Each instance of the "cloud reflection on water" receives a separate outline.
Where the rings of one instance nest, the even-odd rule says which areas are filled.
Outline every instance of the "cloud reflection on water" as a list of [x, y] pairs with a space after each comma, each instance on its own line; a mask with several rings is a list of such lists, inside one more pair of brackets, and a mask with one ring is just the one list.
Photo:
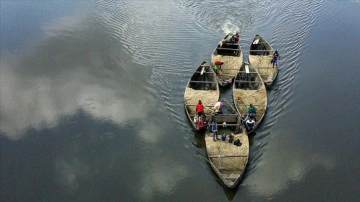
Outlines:
[[[153, 121], [148, 119], [151, 113], [159, 113], [159, 117], [164, 117], [159, 110], [156, 94], [149, 81], [151, 69], [136, 64], [131, 61], [131, 55], [125, 54], [121, 43], [117, 42], [115, 37], [111, 37], [101, 23], [97, 24], [98, 20], [90, 19], [87, 15], [68, 17], [64, 20], [43, 26], [46, 33], [45, 37], [35, 42], [32, 46], [13, 54], [2, 55], [1, 61], [0, 88], [0, 133], [12, 140], [18, 140], [24, 137], [30, 129], [40, 130], [56, 128], [62, 117], [71, 117], [80, 110], [91, 116], [94, 120], [103, 121], [108, 121], [122, 127], [136, 124], [140, 132], [132, 135], [152, 145], [159, 143], [160, 137], [167, 135], [166, 128], [158, 126], [164, 120]], [[81, 156], [76, 153], [64, 151], [64, 154], [57, 154], [54, 160], [55, 178], [58, 183], [72, 192], [80, 188], [79, 180], [88, 180], [98, 174], [102, 168], [95, 168]], [[147, 165], [143, 167], [133, 168], [141, 173], [149, 173], [148, 177], [141, 180], [143, 193], [147, 195], [158, 192], [167, 192], [173, 189], [179, 181], [186, 177], [187, 169], [177, 161], [172, 164], [153, 164], [153, 169], [149, 169]], [[160, 156], [154, 156], [150, 159], [144, 157], [144, 162], [150, 163], [154, 160], [160, 162], [170, 159], [172, 155], [168, 153]], [[135, 165], [130, 161], [124, 163], [127, 170]], [[72, 143], [75, 150], [83, 148], [79, 143]], [[109, 161], [116, 160], [119, 156], [108, 157]], [[142, 176], [135, 175], [131, 178], [137, 178]], [[143, 155], [149, 154], [139, 152]]]
[[[256, 169], [251, 172], [254, 173], [247, 178], [246, 184], [251, 192], [259, 196], [267, 198], [272, 198], [281, 192], [289, 188], [292, 183], [299, 183], [306, 179], [308, 172], [315, 168], [321, 168], [327, 170], [333, 170], [336, 166], [334, 159], [326, 155], [319, 153], [311, 153], [315, 150], [307, 148], [309, 145], [301, 143], [296, 144], [297, 141], [291, 136], [281, 137], [277, 137], [271, 141], [271, 147], [265, 149], [266, 152], [262, 158], [256, 164]], [[284, 145], [288, 145], [285, 148]]]
[[[0, 131], [9, 138], [15, 140], [21, 138], [29, 128], [41, 129], [55, 127], [59, 116], [72, 115], [77, 109], [81, 108], [88, 112], [97, 119], [109, 119], [118, 124], [122, 124], [133, 119], [142, 119], [152, 109], [148, 105], [152, 90], [144, 85], [150, 73], [147, 69], [139, 67], [131, 67], [131, 63], [124, 61], [129, 56], [122, 56], [120, 51], [121, 45], [109, 47], [106, 40], [93, 41], [93, 39], [99, 37], [103, 38], [104, 33], [95, 28], [91, 28], [86, 25], [79, 23], [74, 24], [70, 21], [66, 28], [71, 25], [77, 29], [83, 28], [82, 32], [86, 32], [83, 38], [79, 40], [70, 36], [63, 36], [61, 30], [56, 36], [55, 31], [50, 31], [51, 35], [46, 37], [18, 55], [9, 55], [1, 60], [1, 90], [0, 94], [1, 104]], [[60, 30], [59, 24], [48, 25], [47, 30]], [[75, 36], [83, 33], [76, 33]]]

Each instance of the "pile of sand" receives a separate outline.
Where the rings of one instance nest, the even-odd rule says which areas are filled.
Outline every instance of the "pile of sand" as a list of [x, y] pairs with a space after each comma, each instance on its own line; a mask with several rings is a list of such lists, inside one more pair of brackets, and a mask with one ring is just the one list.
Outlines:
[[272, 67], [272, 62], [271, 64], [272, 56], [264, 56], [252, 55], [250, 56], [249, 57], [249, 61], [253, 67]]
[[268, 79], [269, 75], [276, 75], [277, 67], [273, 68], [273, 64], [271, 62], [272, 58], [271, 54], [270, 56], [255, 56], [251, 55], [249, 58], [249, 60], [252, 66], [257, 69], [263, 80], [265, 81]]
[[258, 118], [261, 118], [265, 113], [267, 105], [267, 98], [266, 89], [263, 85], [260, 89], [256, 90], [235, 89], [233, 91], [234, 102], [241, 114], [243, 114], [247, 113], [247, 107], [251, 104], [253, 104], [257, 109], [257, 120], [261, 120]]
[[222, 171], [227, 170], [243, 170], [245, 169], [249, 153], [249, 144], [248, 137], [245, 133], [239, 134], [235, 134], [233, 140], [240, 139], [242, 146], [237, 146], [232, 143], [228, 143], [228, 138], [224, 141], [218, 140], [214, 143], [211, 133], [207, 133], [205, 139], [208, 156], [219, 155], [239, 155], [244, 157], [231, 157], [213, 158], [209, 158], [217, 168]]
[[185, 105], [193, 105], [188, 108], [190, 114], [195, 114], [195, 107], [198, 102], [200, 99], [205, 107], [204, 113], [205, 111], [206, 115], [207, 113], [211, 113], [211, 110], [207, 108], [212, 108], [217, 101], [219, 100], [220, 94], [219, 90], [195, 90], [191, 88], [187, 87], [185, 90], [184, 99]]

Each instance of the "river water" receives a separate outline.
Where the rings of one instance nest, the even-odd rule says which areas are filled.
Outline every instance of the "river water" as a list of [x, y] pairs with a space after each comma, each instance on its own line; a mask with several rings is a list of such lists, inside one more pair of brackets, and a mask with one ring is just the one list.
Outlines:
[[[187, 0], [153, 1], [130, 0], [116, 1], [19, 1], [1, 0], [1, 7], [0, 130], [1, 150], [0, 201], [358, 201], [360, 157], [360, 88], [358, 60], [360, 56], [360, 1], [304, 1], [300, 0], [198, 1]], [[225, 33], [234, 30], [239, 31], [241, 44], [246, 61], [250, 44], [256, 33], [268, 40], [281, 56], [278, 79], [268, 93], [268, 107], [266, 116], [256, 134], [250, 137], [250, 158], [244, 178], [235, 190], [226, 189], [219, 182], [207, 162], [203, 135], [192, 131], [184, 111], [183, 96], [185, 86], [192, 73], [202, 60], [210, 58], [210, 54]], [[222, 89], [223, 97], [231, 97], [231, 89]]]

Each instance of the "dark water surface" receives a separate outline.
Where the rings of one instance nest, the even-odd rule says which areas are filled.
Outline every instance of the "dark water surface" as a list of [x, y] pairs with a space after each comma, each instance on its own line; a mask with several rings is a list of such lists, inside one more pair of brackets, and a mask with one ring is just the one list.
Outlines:
[[[0, 128], [1, 152], [0, 201], [265, 201], [359, 201], [357, 190], [360, 185], [360, 135], [360, 72], [358, 60], [360, 56], [360, 1], [309, 1], [291, 0], [269, 1], [260, 0], [240, 1], [199, 1], [181, 0], [159, 1], [35, 1], [13, 1], [1, 0]], [[184, 112], [183, 97], [185, 85], [196, 66], [211, 53], [219, 40], [227, 31], [239, 30], [241, 44], [246, 60], [250, 43], [255, 33], [264, 36], [281, 55], [279, 76], [274, 86], [268, 93], [268, 109], [266, 117], [255, 135], [250, 137], [250, 158], [245, 177], [235, 191], [223, 188], [207, 163], [203, 135], [192, 131]], [[223, 89], [223, 96], [231, 98], [231, 89]]]

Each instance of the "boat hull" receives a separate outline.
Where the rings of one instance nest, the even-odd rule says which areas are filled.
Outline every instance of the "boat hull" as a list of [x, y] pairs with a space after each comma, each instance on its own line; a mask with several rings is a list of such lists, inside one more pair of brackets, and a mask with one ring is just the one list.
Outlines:
[[225, 43], [224, 40], [231, 36], [231, 34], [227, 34], [218, 44], [211, 56], [211, 65], [215, 64], [216, 61], [220, 61], [224, 63], [223, 64], [221, 70], [217, 75], [217, 79], [220, 86], [223, 87], [231, 86], [232, 82], [243, 62], [243, 52], [239, 43], [240, 42], [230, 43]]
[[257, 109], [255, 117], [255, 126], [250, 130], [246, 132], [251, 133], [257, 128], [261, 122], [266, 112], [267, 106], [267, 95], [266, 88], [263, 82], [261, 77], [255, 68], [254, 68], [249, 64], [245, 63], [240, 69], [238, 74], [235, 79], [233, 87], [233, 98], [235, 106], [239, 113], [244, 117], [248, 112], [247, 110], [250, 104], [254, 105]]
[[198, 128], [197, 122], [195, 122], [196, 111], [195, 109], [197, 104], [200, 99], [204, 106], [205, 121], [204, 126], [206, 126], [208, 118], [212, 113], [211, 107], [219, 100], [220, 95], [219, 86], [216, 79], [216, 74], [210, 66], [208, 62], [204, 61], [196, 68], [193, 74], [189, 80], [185, 89], [184, 96], [184, 103], [185, 111], [190, 122], [193, 128], [198, 131], [202, 131], [206, 128]]
[[258, 71], [263, 80], [266, 87], [268, 87], [272, 86], [277, 77], [278, 73], [278, 66], [273, 66], [272, 61], [274, 50], [271, 46], [264, 38], [259, 35], [256, 35], [251, 44], [250, 47], [248, 59], [249, 63]]

